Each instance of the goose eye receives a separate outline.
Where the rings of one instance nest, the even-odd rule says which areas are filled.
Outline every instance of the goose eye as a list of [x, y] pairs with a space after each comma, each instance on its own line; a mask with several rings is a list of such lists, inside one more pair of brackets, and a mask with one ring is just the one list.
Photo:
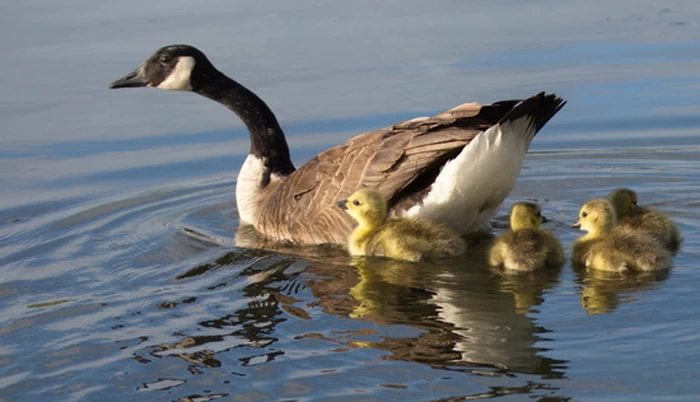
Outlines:
[[588, 216], [588, 213], [586, 212], [582, 212], [581, 215], [581, 217], [585, 217], [584, 218]]
[[360, 205], [360, 202], [358, 200], [354, 200], [353, 203], [353, 205], [358, 206]]
[[161, 64], [165, 64], [169, 63], [172, 59], [173, 58], [169, 55], [161, 55], [159, 60]]

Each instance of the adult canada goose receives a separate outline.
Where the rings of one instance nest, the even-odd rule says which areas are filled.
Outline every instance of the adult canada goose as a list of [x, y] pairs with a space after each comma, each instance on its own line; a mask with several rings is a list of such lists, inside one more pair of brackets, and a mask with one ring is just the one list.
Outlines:
[[527, 202], [520, 202], [513, 206], [510, 217], [511, 230], [499, 237], [494, 243], [490, 250], [489, 257], [489, 263], [493, 266], [502, 266], [505, 270], [516, 271], [530, 271], [540, 268], [558, 268], [564, 263], [564, 255], [560, 242], [550, 233], [541, 229], [540, 226], [544, 219], [541, 213], [541, 209], [538, 204]]
[[606, 199], [594, 199], [584, 204], [580, 210], [578, 219], [572, 227], [580, 229], [588, 233], [575, 241], [572, 252], [572, 261], [576, 264], [581, 264], [588, 268], [616, 272], [641, 271], [650, 271], [666, 269], [671, 267], [672, 260], [671, 255], [662, 245], [643, 231], [620, 230], [615, 227], [616, 220], [613, 208]]
[[637, 194], [633, 190], [625, 188], [614, 189], [609, 196], [609, 200], [617, 217], [617, 227], [621, 229], [648, 233], [651, 236], [658, 240], [673, 253], [677, 252], [683, 239], [676, 224], [672, 221], [663, 213], [648, 207], [639, 206]]
[[264, 102], [250, 90], [218, 71], [201, 51], [188, 45], [170, 45], [158, 50], [134, 71], [110, 84], [110, 88], [143, 87], [191, 91], [223, 104], [237, 114], [249, 129], [251, 142], [250, 151], [239, 173], [236, 188], [236, 202], [241, 221], [251, 224], [260, 232], [274, 239], [289, 240], [302, 244], [344, 243], [353, 226], [352, 218], [334, 205], [338, 200], [345, 199], [356, 189], [364, 187], [378, 191], [389, 203], [390, 213], [395, 216], [416, 216], [447, 223], [461, 235], [490, 227], [489, 219], [514, 186], [532, 138], [566, 103], [559, 97], [542, 93], [525, 100], [508, 100], [489, 105], [466, 103], [431, 118], [418, 118], [357, 136], [340, 145], [320, 153], [298, 169], [292, 164], [286, 139], [275, 116]]
[[388, 209], [386, 202], [376, 191], [362, 189], [355, 192], [346, 200], [338, 201], [337, 206], [344, 210], [358, 222], [357, 227], [353, 230], [348, 238], [348, 249], [351, 255], [358, 256], [383, 256], [399, 260], [416, 261], [462, 255], [465, 250], [465, 243], [458, 234], [445, 224], [414, 217], [395, 219], [387, 219]]

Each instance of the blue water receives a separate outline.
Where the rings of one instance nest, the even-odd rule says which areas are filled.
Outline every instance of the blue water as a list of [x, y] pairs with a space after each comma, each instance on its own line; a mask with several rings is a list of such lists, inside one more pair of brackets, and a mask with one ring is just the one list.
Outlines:
[[[492, 398], [503, 400], [688, 400], [700, 398], [696, 374], [700, 372], [699, 321], [700, 237], [700, 94], [700, 6], [693, 1], [583, 2], [566, 1], [376, 2], [236, 2], [104, 3], [76, 0], [57, 3], [30, 1], [0, 3], [0, 189], [0, 401], [221, 400], [457, 401]], [[534, 140], [517, 186], [494, 219], [495, 227], [504, 228], [508, 209], [515, 201], [538, 200], [565, 247], [581, 234], [570, 228], [582, 203], [622, 185], [636, 189], [642, 202], [667, 212], [679, 225], [686, 239], [669, 272], [620, 278], [576, 272], [567, 264], [560, 271], [525, 277], [501, 276], [484, 266], [482, 244], [473, 245], [467, 258], [438, 264], [356, 263], [327, 249], [268, 251], [246, 227], [239, 228], [234, 196], [236, 174], [248, 150], [248, 137], [241, 123], [226, 109], [196, 95], [143, 89], [110, 91], [107, 84], [131, 70], [159, 46], [181, 42], [199, 46], [220, 69], [254, 90], [275, 110], [287, 134], [296, 165], [358, 133], [417, 116], [433, 114], [467, 101], [487, 102], [528, 96], [543, 90], [564, 96], [569, 103]]]

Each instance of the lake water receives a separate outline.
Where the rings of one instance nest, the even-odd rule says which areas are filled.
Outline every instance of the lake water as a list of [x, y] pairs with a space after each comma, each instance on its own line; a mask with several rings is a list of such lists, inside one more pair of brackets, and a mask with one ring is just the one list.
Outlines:
[[[0, 401], [255, 401], [272, 400], [397, 401], [530, 400], [688, 400], [700, 398], [700, 265], [700, 4], [695, 1], [490, 1], [288, 2], [284, 1], [138, 2], [42, 1], [0, 2], [0, 189]], [[248, 136], [238, 119], [222, 106], [192, 94], [147, 90], [107, 90], [108, 83], [133, 69], [158, 46], [185, 42], [201, 48], [219, 68], [258, 93], [274, 109], [287, 133], [296, 165], [355, 134], [417, 116], [436, 113], [467, 101], [489, 102], [529, 96], [543, 90], [557, 93], [570, 102], [535, 138], [517, 186], [493, 221], [502, 229], [513, 201], [540, 200], [552, 228], [567, 248], [580, 233], [570, 228], [582, 203], [622, 185], [637, 189], [642, 202], [670, 213], [686, 239], [671, 272], [622, 279], [574, 272], [567, 263], [559, 272], [523, 277], [506, 277], [487, 270], [479, 243], [463, 259], [439, 264], [361, 263], [324, 250], [305, 250], [303, 255], [233, 246], [258, 242], [246, 228], [239, 228], [234, 193], [236, 173], [247, 153]]]

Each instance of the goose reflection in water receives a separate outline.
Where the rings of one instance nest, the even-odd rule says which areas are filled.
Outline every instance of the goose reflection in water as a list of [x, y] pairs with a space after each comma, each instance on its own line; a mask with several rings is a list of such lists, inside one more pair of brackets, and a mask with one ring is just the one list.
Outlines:
[[[234, 330], [224, 335], [193, 337], [176, 345], [163, 345], [163, 349], [180, 347], [177, 352], [163, 351], [200, 364], [220, 364], [217, 353], [231, 349], [231, 340], [226, 341], [226, 347], [216, 345], [225, 337], [235, 337], [234, 347], [244, 346], [254, 351], [252, 356], [238, 358], [244, 366], [255, 362], [275, 360], [285, 351], [274, 345], [283, 331], [277, 325], [292, 318], [311, 321], [314, 309], [321, 308], [324, 313], [373, 323], [363, 330], [340, 328], [318, 332], [318, 327], [307, 333], [298, 330], [293, 339], [318, 339], [337, 344], [339, 349], [369, 348], [390, 352], [381, 359], [416, 362], [443, 369], [496, 376], [524, 373], [550, 378], [563, 378], [567, 362], [544, 356], [545, 350], [536, 345], [545, 329], [537, 326], [523, 311], [542, 302], [542, 290], [556, 282], [556, 275], [545, 280], [529, 280], [527, 286], [510, 286], [510, 280], [489, 270], [484, 255], [487, 239], [473, 243], [469, 257], [432, 262], [410, 263], [378, 258], [350, 260], [340, 249], [314, 249], [315, 255], [298, 256], [300, 249], [290, 245], [270, 243], [256, 237], [255, 231], [241, 226], [237, 234], [237, 243], [255, 247], [226, 253], [210, 263], [198, 266], [179, 276], [179, 280], [192, 279], [217, 269], [236, 268], [236, 276], [245, 278], [246, 286], [239, 292], [253, 300], [225, 316], [199, 323], [204, 327], [217, 329], [217, 334]], [[197, 353], [188, 353], [188, 344], [196, 345]], [[277, 252], [270, 253], [260, 248], [276, 248]]]

